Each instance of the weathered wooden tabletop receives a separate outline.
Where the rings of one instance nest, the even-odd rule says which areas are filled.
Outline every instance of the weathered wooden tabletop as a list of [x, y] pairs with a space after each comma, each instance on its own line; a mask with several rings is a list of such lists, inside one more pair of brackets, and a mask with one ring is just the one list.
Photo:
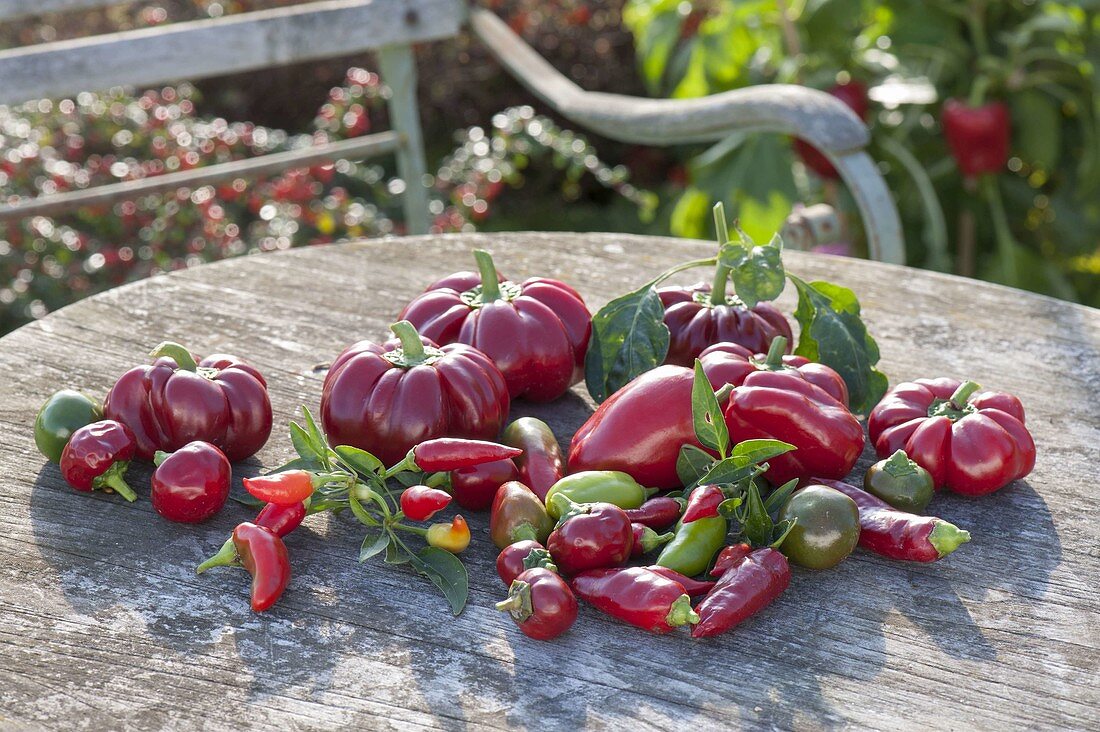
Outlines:
[[[151, 511], [146, 467], [130, 469], [142, 499], [130, 506], [114, 496], [75, 494], [34, 449], [31, 423], [48, 394], [66, 385], [99, 395], [162, 339], [182, 341], [198, 353], [226, 351], [244, 356], [263, 370], [270, 383], [278, 428], [259, 457], [235, 467], [236, 480], [287, 459], [293, 453], [284, 426], [301, 404], [317, 408], [323, 376], [311, 370], [357, 338], [380, 338], [405, 301], [436, 277], [471, 266], [472, 245], [493, 249], [501, 270], [513, 277], [553, 275], [575, 284], [593, 309], [676, 262], [711, 255], [711, 244], [627, 236], [515, 234], [378, 241], [249, 257], [136, 283], [77, 304], [0, 339], [3, 482], [0, 493], [0, 728], [279, 729], [415, 727], [624, 728], [767, 728], [996, 729], [1100, 726], [1099, 504], [1096, 471], [1100, 455], [1100, 311], [971, 281], [862, 261], [788, 253], [788, 268], [805, 278], [827, 278], [857, 290], [891, 382], [922, 376], [967, 376], [1022, 398], [1038, 448], [1038, 466], [1029, 478], [980, 501], [938, 495], [931, 510], [972, 531], [975, 539], [941, 563], [913, 566], [859, 551], [833, 571], [798, 570], [782, 599], [728, 636], [697, 643], [681, 633], [655, 638], [583, 607], [575, 629], [553, 644], [528, 640], [491, 604], [502, 596], [483, 514], [471, 518], [476, 540], [465, 556], [472, 580], [469, 607], [456, 619], [424, 579], [378, 561], [356, 563], [361, 533], [351, 516], [313, 518], [288, 540], [295, 577], [276, 608], [258, 615], [247, 609], [247, 577], [227, 569], [196, 577], [193, 570], [250, 511], [233, 504], [204, 526], [172, 525]], [[512, 415], [534, 414], [549, 420], [564, 444], [593, 408], [581, 386], [553, 405], [515, 404]]]

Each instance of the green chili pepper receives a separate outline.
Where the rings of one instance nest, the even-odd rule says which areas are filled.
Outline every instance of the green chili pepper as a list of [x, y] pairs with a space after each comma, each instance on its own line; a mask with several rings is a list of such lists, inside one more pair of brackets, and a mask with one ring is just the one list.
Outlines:
[[62, 453], [72, 433], [79, 428], [102, 419], [102, 411], [100, 405], [81, 393], [71, 390], [61, 390], [52, 395], [44, 404], [37, 415], [34, 427], [34, 440], [39, 451], [52, 462], [59, 463]]
[[560, 508], [555, 508], [552, 498], [556, 495], [563, 495], [576, 503], [609, 503], [624, 509], [632, 509], [640, 507], [649, 496], [656, 492], [656, 489], [648, 489], [640, 485], [629, 474], [619, 471], [585, 471], [565, 476], [554, 484], [546, 494], [545, 501], [549, 515], [556, 520], [561, 516]]
[[658, 557], [655, 564], [674, 570], [688, 577], [697, 576], [705, 571], [718, 551], [725, 545], [728, 526], [726, 517], [721, 516], [713, 516], [694, 520], [686, 524], [677, 524], [674, 538], [667, 544]]

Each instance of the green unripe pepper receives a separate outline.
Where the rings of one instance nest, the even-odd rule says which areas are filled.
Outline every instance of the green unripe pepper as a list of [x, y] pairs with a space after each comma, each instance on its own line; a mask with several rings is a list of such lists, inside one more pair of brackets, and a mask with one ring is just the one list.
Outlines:
[[860, 533], [858, 505], [851, 498], [837, 490], [821, 485], [810, 485], [793, 494], [780, 511], [779, 520], [794, 520], [795, 524], [780, 546], [780, 550], [795, 564], [812, 569], [825, 569], [837, 565], [853, 551], [858, 542]]
[[102, 411], [100, 405], [81, 393], [67, 389], [56, 392], [44, 404], [37, 415], [34, 427], [34, 440], [39, 451], [52, 462], [58, 463], [72, 433], [79, 428], [102, 419]]
[[664, 547], [654, 564], [676, 571], [688, 577], [696, 576], [706, 571], [717, 552], [725, 545], [728, 528], [727, 518], [720, 516], [712, 516], [695, 520], [685, 524], [679, 523], [676, 528], [674, 538]]
[[555, 495], [563, 495], [575, 503], [609, 503], [624, 509], [638, 508], [657, 489], [648, 489], [640, 485], [628, 474], [618, 471], [585, 471], [565, 476], [554, 484], [546, 494], [545, 501], [549, 515], [555, 519], [560, 518], [561, 512], [552, 500]]
[[864, 477], [865, 490], [898, 509], [910, 512], [920, 512], [924, 510], [934, 495], [934, 480], [928, 471], [910, 459], [904, 451], [899, 449], [890, 458], [877, 462], [868, 469]]

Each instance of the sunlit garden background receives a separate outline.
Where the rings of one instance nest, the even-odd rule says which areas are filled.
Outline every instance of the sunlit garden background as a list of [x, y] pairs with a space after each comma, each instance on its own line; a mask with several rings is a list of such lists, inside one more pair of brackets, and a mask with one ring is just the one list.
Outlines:
[[[555, 2], [489, 0], [488, 5], [556, 66], [588, 90], [689, 98], [766, 82], [797, 83], [831, 91], [864, 116], [872, 131], [871, 155], [880, 163], [903, 217], [909, 265], [992, 280], [1100, 307], [1100, 137], [1097, 77], [1099, 3], [923, 0], [843, 0]], [[462, 37], [419, 48], [420, 100], [432, 179], [434, 231], [505, 230], [598, 230], [710, 237], [712, 203], [724, 200], [750, 235], [768, 239], [797, 205], [826, 202], [847, 213], [851, 227], [827, 252], [862, 256], [865, 251], [853, 204], [829, 167], [812, 149], [775, 135], [733, 136], [715, 145], [661, 149], [628, 146], [574, 133], [564, 121], [543, 115], [537, 103], [476, 44]], [[388, 129], [382, 85], [369, 55], [147, 90], [119, 90], [0, 108], [0, 194], [8, 200], [139, 178]], [[104, 208], [0, 222], [0, 330], [4, 332], [96, 291], [153, 274], [238, 255], [403, 232], [398, 196], [405, 186], [388, 160], [316, 166], [268, 178], [154, 195]], [[103, 11], [33, 19], [0, 27], [0, 48], [291, 4], [280, 2], [160, 0]], [[1004, 103], [1011, 132], [1008, 161], [996, 175], [977, 180], [951, 151], [944, 126], [945, 102]]]

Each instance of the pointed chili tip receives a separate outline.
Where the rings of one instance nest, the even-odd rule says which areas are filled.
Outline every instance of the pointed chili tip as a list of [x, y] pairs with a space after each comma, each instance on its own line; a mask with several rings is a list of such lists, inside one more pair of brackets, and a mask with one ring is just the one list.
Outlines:
[[672, 627], [678, 627], [687, 624], [695, 625], [700, 621], [700, 617], [693, 609], [690, 602], [690, 598], [687, 594], [683, 594], [676, 599], [672, 604], [666, 618], [668, 625]]
[[970, 541], [971, 537], [970, 533], [946, 521], [937, 520], [928, 538], [929, 542], [937, 551], [940, 559], [955, 551], [959, 546]]

